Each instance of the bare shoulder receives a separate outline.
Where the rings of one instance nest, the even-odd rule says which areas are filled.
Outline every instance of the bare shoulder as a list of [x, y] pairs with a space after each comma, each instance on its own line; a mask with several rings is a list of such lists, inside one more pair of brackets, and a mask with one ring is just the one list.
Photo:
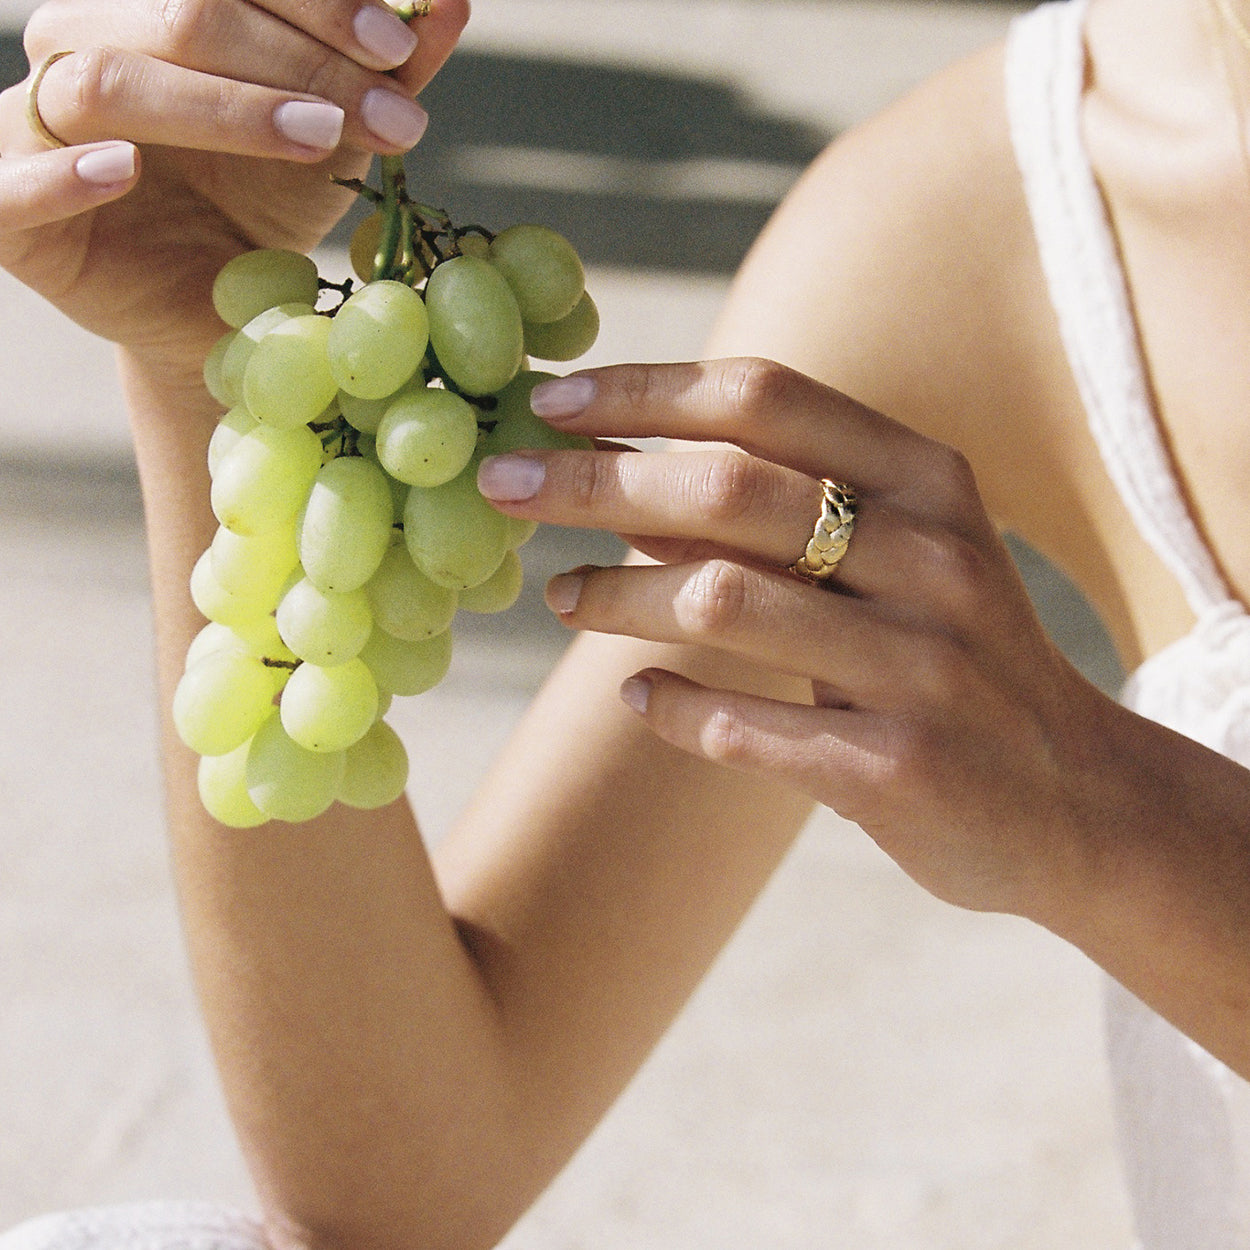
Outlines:
[[[1053, 427], [1056, 414], [1071, 410], [1071, 389], [1044, 286], [1007, 125], [1001, 42], [966, 58], [924, 83], [877, 117], [837, 138], [802, 178], [750, 253], [713, 346], [719, 352], [749, 351], [781, 360], [967, 453], [997, 511], [1011, 513], [1005, 483], [1018, 479], [1011, 449], [1027, 446], [1035, 456], [1062, 433]], [[1003, 439], [1004, 413], [1026, 438]]]

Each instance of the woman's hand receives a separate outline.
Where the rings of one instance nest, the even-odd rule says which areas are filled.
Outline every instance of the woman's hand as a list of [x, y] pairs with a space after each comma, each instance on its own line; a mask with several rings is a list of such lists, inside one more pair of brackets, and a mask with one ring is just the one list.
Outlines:
[[353, 201], [353, 194], [331, 183], [331, 175], [362, 176], [372, 155], [402, 152], [418, 140], [426, 119], [412, 98], [446, 60], [467, 18], [467, 0], [434, 0], [431, 12], [406, 26], [378, 0], [331, 0], [311, 6], [288, 0], [180, 0], [175, 5], [146, 0], [51, 0], [33, 15], [25, 34], [26, 52], [35, 72], [60, 50], [73, 52], [48, 64], [37, 89], [38, 115], [53, 136], [72, 146], [52, 151], [28, 121], [25, 82], [0, 95], [0, 263], [88, 329], [136, 350], [193, 367], [220, 328], [207, 299], [215, 270], [234, 253], [258, 246], [313, 247]]
[[[937, 895], [971, 907], [1038, 914], [1045, 896], [1070, 883], [1074, 843], [1062, 834], [1082, 826], [1077, 808], [1105, 798], [1088, 780], [1111, 702], [1087, 684], [1058, 653], [1043, 632], [1012, 562], [983, 508], [964, 458], [800, 375], [762, 360], [594, 370], [535, 389], [535, 411], [576, 434], [729, 442], [736, 448], [697, 447], [652, 454], [609, 449], [527, 454], [484, 461], [479, 479], [485, 493], [510, 515], [619, 532], [660, 565], [578, 570], [551, 582], [548, 603], [573, 628], [711, 646], [762, 667], [810, 679], [814, 703], [807, 707], [705, 688], [666, 671], [648, 670], [627, 682], [622, 694], [660, 737], [695, 755], [785, 780], [863, 826], [909, 873]], [[820, 513], [822, 477], [852, 484], [858, 495], [858, 516], [846, 556], [827, 586], [810, 584], [787, 569], [802, 553]]]

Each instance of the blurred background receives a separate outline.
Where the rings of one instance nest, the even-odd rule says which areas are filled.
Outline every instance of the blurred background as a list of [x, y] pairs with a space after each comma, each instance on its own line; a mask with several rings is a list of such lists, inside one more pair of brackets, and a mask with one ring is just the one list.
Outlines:
[[[875, 1250], [1117, 1250], [1130, 1242], [1107, 1112], [1097, 974], [1079, 954], [1020, 920], [962, 913], [923, 896], [857, 831], [826, 812], [816, 817], [687, 1011], [601, 1129], [506, 1243], [509, 1250], [784, 1250], [825, 1246]], [[147, 1198], [200, 1197], [248, 1205], [250, 1190], [227, 1125], [187, 979], [163, 845], [145, 556], [137, 485], [109, 352], [0, 273], [0, 1112], [0, 1229], [43, 1210]], [[543, 221], [568, 233], [588, 262], [604, 331], [588, 362], [695, 357], [735, 265], [781, 195], [825, 142], [948, 61], [999, 36], [1020, 4], [918, 0], [478, 0], [464, 44], [424, 97], [434, 123], [410, 165], [410, 185], [461, 222]], [[611, 558], [611, 542], [587, 533], [550, 531], [527, 546], [528, 591], [508, 617], [460, 620], [450, 679], [393, 717], [412, 754], [423, 827], [437, 840], [567, 638], [540, 602], [545, 577], [579, 562]], [[1120, 674], [1098, 625], [1072, 590], [1026, 550], [1017, 553], [1060, 644], [1095, 681], [1114, 689]], [[31, 0], [0, 0], [0, 86], [26, 76], [20, 38]], [[327, 272], [345, 271], [343, 230], [318, 258]], [[442, 780], [430, 798], [419, 779]]]

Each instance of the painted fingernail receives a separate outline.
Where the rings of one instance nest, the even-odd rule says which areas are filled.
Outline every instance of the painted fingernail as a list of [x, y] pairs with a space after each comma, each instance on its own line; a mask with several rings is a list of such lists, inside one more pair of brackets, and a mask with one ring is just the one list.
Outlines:
[[344, 111], [333, 104], [309, 101], [287, 101], [277, 106], [273, 113], [274, 126], [288, 140], [309, 147], [326, 150], [334, 149], [340, 141], [344, 120]]
[[134, 176], [136, 165], [136, 153], [133, 145], [126, 142], [119, 142], [84, 153], [75, 163], [75, 171], [84, 181], [96, 185], [111, 185], [127, 181]]
[[359, 10], [353, 20], [353, 31], [359, 43], [379, 64], [379, 68], [393, 68], [405, 62], [416, 48], [418, 40], [417, 35], [399, 18], [384, 8], [369, 6]]
[[621, 684], [619, 692], [622, 701], [634, 711], [640, 715], [646, 713], [652, 688], [652, 682], [641, 675], [635, 675], [628, 678]]
[[593, 379], [582, 374], [544, 381], [533, 388], [530, 398], [531, 411], [544, 420], [556, 420], [572, 418], [584, 410], [594, 397], [597, 387]]
[[570, 614], [577, 606], [585, 580], [585, 574], [569, 573], [553, 577], [547, 585], [545, 593], [546, 603], [551, 610], [561, 615]]
[[413, 147], [423, 135], [428, 124], [428, 115], [420, 105], [397, 92], [382, 88], [375, 88], [366, 93], [361, 103], [361, 115], [367, 128], [378, 138], [389, 145], [406, 149]]
[[485, 498], [501, 502], [520, 502], [532, 498], [542, 486], [545, 476], [545, 464], [539, 459], [515, 455], [486, 456], [479, 466], [477, 480], [479, 490]]

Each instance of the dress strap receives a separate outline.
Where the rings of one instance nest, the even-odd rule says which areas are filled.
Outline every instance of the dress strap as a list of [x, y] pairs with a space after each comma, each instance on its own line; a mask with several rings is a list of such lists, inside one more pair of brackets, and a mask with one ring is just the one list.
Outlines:
[[1050, 0], [1013, 21], [1008, 37], [1005, 64], [1007, 108], [1012, 140], [1062, 340], [1107, 471], [1141, 533], [1179, 582], [1193, 610], [1198, 615], [1231, 598], [1227, 586], [1188, 509], [1163, 437], [1143, 358], [1135, 318], [1111, 224], [1085, 148], [1080, 120], [1087, 65], [1083, 29], [1087, 0]]

